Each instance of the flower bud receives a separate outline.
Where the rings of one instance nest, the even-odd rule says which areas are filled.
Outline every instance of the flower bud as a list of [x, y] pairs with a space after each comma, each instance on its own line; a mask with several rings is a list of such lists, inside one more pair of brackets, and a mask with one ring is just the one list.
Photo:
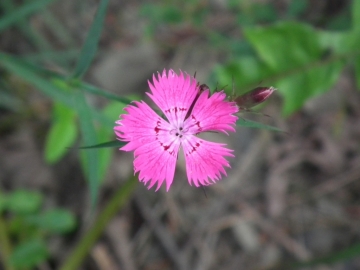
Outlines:
[[273, 87], [256, 87], [256, 88], [242, 95], [235, 98], [234, 100], [239, 107], [242, 108], [248, 109], [263, 102], [270, 97], [270, 96], [276, 89]]

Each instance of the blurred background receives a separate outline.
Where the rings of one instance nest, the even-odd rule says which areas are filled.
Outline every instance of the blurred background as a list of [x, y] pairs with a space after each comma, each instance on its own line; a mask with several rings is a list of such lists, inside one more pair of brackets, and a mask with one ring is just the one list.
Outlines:
[[[360, 270], [360, 68], [360, 1], [340, 0], [224, 0], [142, 1], [0, 0], [0, 269], [53, 269], [196, 270], [277, 269]], [[226, 143], [236, 152], [227, 175], [217, 184], [201, 189], [188, 185], [184, 160], [179, 157], [174, 182], [169, 192], [148, 190], [133, 175], [133, 154], [118, 151], [112, 127], [130, 100], [148, 100], [144, 93], [148, 91], [147, 80], [165, 68], [185, 71], [213, 89], [224, 89], [230, 95], [234, 89], [237, 96], [259, 86], [273, 86], [278, 89], [265, 103], [241, 114], [236, 133], [229, 134], [205, 134], [205, 138]], [[79, 150], [81, 146], [95, 146], [95, 148]]]

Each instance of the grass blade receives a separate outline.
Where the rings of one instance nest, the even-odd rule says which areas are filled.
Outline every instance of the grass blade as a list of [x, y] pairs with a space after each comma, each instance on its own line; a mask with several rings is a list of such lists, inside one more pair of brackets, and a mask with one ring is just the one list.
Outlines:
[[82, 82], [81, 82], [79, 86], [80, 87], [86, 91], [92, 94], [97, 95], [113, 100], [118, 101], [125, 104], [128, 104], [132, 102], [132, 100], [128, 99], [129, 98], [119, 96], [111, 93], [92, 85]]
[[80, 56], [74, 71], [73, 78], [79, 78], [86, 72], [92, 61], [96, 53], [104, 21], [109, 0], [102, 0], [100, 3], [93, 22], [90, 29], [88, 34], [84, 45], [81, 51]]
[[40, 0], [36, 1], [29, 1], [24, 5], [20, 7], [13, 12], [7, 14], [0, 19], [0, 32], [2, 31], [13, 24], [27, 16], [37, 11], [42, 9], [47, 5], [54, 1], [55, 0]]
[[[39, 89], [46, 95], [52, 99], [76, 110], [77, 108], [77, 104], [74, 104], [68, 95], [68, 92], [65, 92], [64, 89], [69, 87], [68, 83], [65, 77], [49, 70], [34, 66], [24, 61], [20, 60], [15, 57], [6, 54], [0, 53], [0, 66], [2, 66], [10, 72], [15, 74]], [[110, 119], [99, 112], [93, 109], [92, 114], [92, 118], [96, 120], [102, 124], [110, 127], [114, 127], [114, 120]], [[46, 76], [50, 76], [53, 78], [51, 80], [43, 78], [41, 75]]]
[[[78, 89], [74, 89], [74, 105], [76, 105], [77, 110], [80, 122], [80, 128], [82, 135], [83, 141], [86, 145], [90, 145], [94, 144], [97, 140], [96, 130], [95, 129], [92, 116], [92, 111], [86, 102], [85, 97], [82, 91]], [[98, 149], [92, 149], [85, 152], [85, 158], [86, 166], [88, 174], [87, 173], [89, 183], [91, 203], [92, 207], [94, 207], [97, 201], [99, 186], [99, 181], [98, 158]]]
[[42, 50], [41, 52], [37, 53], [33, 53], [21, 56], [23, 57], [21, 58], [32, 63], [43, 62], [50, 62], [52, 61], [57, 63], [58, 62], [67, 62], [74, 61], [76, 58], [78, 54], [78, 49], [70, 49], [68, 50], [60, 51], [50, 50], [52, 51], [47, 50], [47, 51]]
[[115, 141], [111, 141], [98, 144], [94, 145], [78, 147], [80, 149], [89, 149], [106, 148], [114, 148], [114, 147], [118, 148], [123, 146], [127, 143], [116, 140]]
[[133, 176], [122, 186], [121, 186], [107, 202], [107, 204], [103, 210], [99, 212], [99, 214], [92, 226], [81, 239], [77, 243], [76, 247], [71, 252], [61, 267], [57, 269], [64, 270], [72, 270], [81, 269], [81, 265], [86, 257], [90, 254], [91, 249], [99, 238], [103, 233], [106, 227], [114, 217], [124, 206], [130, 199], [131, 196], [136, 187], [138, 182], [135, 176]]
[[236, 125], [246, 127], [262, 129], [271, 130], [269, 131], [286, 132], [282, 130], [276, 127], [275, 127], [268, 125], [253, 121], [241, 118], [240, 117], [237, 121]]
[[0, 53], [0, 63], [4, 68], [13, 73], [35, 86], [45, 94], [54, 100], [62, 103], [70, 107], [74, 106], [69, 98], [67, 93], [61, 88], [56, 85], [50, 81], [39, 76], [37, 70], [31, 68], [30, 66], [24, 65], [24, 62], [17, 59], [8, 55]]

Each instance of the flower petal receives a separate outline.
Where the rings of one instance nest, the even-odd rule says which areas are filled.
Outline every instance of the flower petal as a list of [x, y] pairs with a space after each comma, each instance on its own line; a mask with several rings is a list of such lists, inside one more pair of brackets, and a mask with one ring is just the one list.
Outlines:
[[134, 163], [134, 167], [135, 173], [139, 171], [139, 180], [147, 185], [150, 180], [149, 188], [153, 187], [157, 182], [157, 191], [165, 180], [166, 182], [166, 188], [169, 189], [174, 177], [175, 167], [180, 144], [179, 139], [170, 135], [170, 124], [155, 113], [144, 101], [140, 102], [134, 102], [136, 106], [130, 105], [125, 108], [128, 114], [121, 115], [121, 119], [116, 122], [119, 126], [115, 126], [114, 130], [119, 139], [129, 143], [119, 149], [126, 151], [130, 151], [135, 150], [134, 154], [135, 158]]
[[222, 146], [226, 145], [207, 141], [194, 136], [190, 135], [183, 141], [182, 145], [185, 157], [187, 177], [190, 185], [194, 184], [196, 187], [208, 185], [212, 184], [221, 179], [221, 174], [227, 175], [224, 167], [230, 167], [229, 162], [223, 157], [227, 156], [234, 157], [231, 153], [233, 150], [228, 149]]
[[147, 185], [149, 183], [148, 187], [149, 189], [157, 183], [156, 191], [158, 190], [165, 180], [166, 182], [166, 189], [168, 192], [173, 181], [175, 170], [178, 152], [180, 144], [174, 142], [167, 147], [160, 147], [159, 143], [158, 141], [146, 144], [136, 149], [134, 153], [135, 157], [134, 164], [135, 173], [139, 171], [139, 180]]
[[148, 83], [152, 93], [147, 93], [148, 95], [162, 111], [165, 115], [169, 121], [169, 122], [178, 126], [184, 121], [186, 115], [198, 92], [197, 83], [195, 79], [191, 79], [189, 75], [187, 74], [184, 75], [181, 71], [179, 76], [173, 70], [169, 70], [168, 75], [166, 75], [166, 70], [164, 70], [161, 76], [159, 73], [157, 80], [154, 74], [153, 77], [153, 85], [149, 80]]
[[209, 98], [209, 90], [204, 90], [200, 95], [194, 106], [194, 107], [190, 115], [185, 121], [184, 127], [189, 129], [193, 134], [197, 134], [201, 132], [210, 131], [219, 131], [227, 134], [227, 130], [231, 131], [235, 131], [234, 126], [238, 117], [232, 114], [239, 112], [235, 102], [230, 102], [225, 100], [226, 94], [222, 91], [213, 93]]
[[138, 106], [128, 105], [124, 110], [129, 113], [121, 115], [121, 119], [115, 122], [120, 126], [115, 126], [114, 130], [116, 134], [121, 141], [130, 142], [120, 149], [126, 151], [131, 151], [147, 143], [155, 141], [169, 137], [170, 124], [163, 119], [152, 110], [145, 102], [142, 101], [133, 103]]

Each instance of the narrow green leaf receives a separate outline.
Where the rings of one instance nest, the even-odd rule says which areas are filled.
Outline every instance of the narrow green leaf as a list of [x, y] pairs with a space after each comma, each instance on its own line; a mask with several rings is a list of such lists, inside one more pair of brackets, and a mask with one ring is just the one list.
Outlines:
[[[108, 169], [111, 163], [112, 158], [114, 153], [114, 149], [109, 147], [104, 148], [98, 149], [99, 151], [99, 176], [101, 181], [105, 178], [108, 171]], [[113, 129], [109, 129], [105, 126], [98, 130], [98, 135], [99, 141], [102, 141], [109, 140], [114, 136], [113, 131]], [[116, 148], [119, 149], [119, 147]]]
[[40, 0], [36, 1], [27, 1], [27, 3], [18, 8], [13, 12], [7, 14], [0, 19], [0, 32], [18, 21], [31, 14], [42, 9], [47, 5], [54, 1], [55, 0]]
[[118, 148], [124, 146], [126, 143], [116, 140], [115, 141], [111, 141], [94, 145], [86, 146], [79, 147], [79, 149], [92, 149], [109, 148]]
[[49, 131], [46, 139], [45, 148], [45, 158], [46, 162], [52, 164], [58, 161], [65, 155], [71, 145], [75, 142], [77, 135], [77, 131], [76, 118], [74, 110], [70, 108], [59, 103], [55, 103], [53, 108], [54, 114], [52, 125]]
[[[85, 99], [85, 97], [82, 91], [78, 89], [75, 89], [74, 94], [74, 102], [77, 106], [77, 110], [80, 122], [80, 127], [82, 135], [83, 142], [87, 145], [91, 145], [97, 141], [97, 137], [93, 121], [91, 108], [88, 105]], [[94, 207], [97, 201], [99, 185], [98, 154], [98, 150], [94, 149], [85, 152], [86, 174], [88, 178], [90, 189], [90, 195], [92, 206]]]
[[250, 120], [245, 119], [241, 118], [240, 117], [237, 121], [236, 125], [246, 127], [262, 129], [274, 131], [281, 132], [286, 132], [280, 129], [279, 128], [264, 124]]
[[100, 96], [113, 100], [121, 102], [125, 104], [128, 104], [132, 102], [133, 101], [125, 97], [122, 97], [106, 91], [95, 86], [82, 82], [79, 81], [77, 84], [78, 87], [92, 94]]
[[84, 45], [81, 51], [80, 56], [74, 71], [73, 77], [78, 78], [82, 76], [86, 72], [92, 61], [96, 53], [104, 21], [109, 0], [101, 0], [93, 22], [89, 31]]
[[[14, 27], [16, 27], [22, 34], [24, 36], [37, 48], [37, 51], [42, 51], [51, 50], [52, 46], [50, 42], [48, 40], [43, 34], [37, 27], [32, 27], [29, 23], [29, 19], [26, 17], [22, 17], [14, 23]], [[12, 14], [18, 10], [19, 8], [19, 3], [16, 3], [16, 1], [10, 0], [1, 0], [0, 4], [3, 10], [4, 14]]]
[[[94, 146], [82, 147], [80, 149], [88, 149], [97, 148], [99, 155], [99, 167], [98, 165], [100, 181], [105, 178], [106, 174], [109, 166], [111, 162], [112, 157], [114, 153], [114, 147], [119, 148], [126, 144], [117, 140], [113, 141], [109, 141], [114, 137], [114, 132], [113, 128], [115, 124], [113, 121], [111, 128], [108, 127], [108, 125], [99, 125], [97, 129], [97, 139], [101, 142], [106, 142]], [[122, 103], [115, 101], [111, 102], [103, 109], [102, 114], [106, 117], [114, 120], [119, 118], [119, 114], [126, 105]], [[135, 101], [137, 99], [134, 95]]]
[[[65, 92], [61, 84], [65, 85], [66, 88], [69, 88], [68, 84], [63, 76], [59, 75], [54, 72], [31, 65], [17, 58], [6, 54], [0, 53], [0, 63], [4, 68], [20, 77], [34, 86], [41, 90], [44, 94], [48, 96], [55, 101], [63, 103], [65, 105], [75, 109], [77, 108], [77, 104], [73, 103], [67, 92]], [[114, 125], [114, 121], [106, 117], [97, 111], [93, 110], [92, 113], [93, 118], [98, 121], [109, 126], [110, 127]], [[51, 80], [44, 78], [40, 75], [52, 76], [55, 77]]]
[[64, 209], [53, 209], [46, 212], [29, 217], [26, 220], [29, 224], [34, 225], [41, 229], [51, 233], [57, 233], [61, 234], [70, 232], [74, 229], [76, 225], [76, 221], [75, 217], [71, 212]]
[[33, 239], [28, 241], [21, 244], [14, 249], [13, 253], [10, 258], [10, 262], [14, 267], [25, 268], [30, 268], [34, 267], [48, 258], [49, 254], [47, 248], [45, 244], [42, 240], [38, 239]]
[[[9, 54], [2, 54], [0, 53], [0, 64], [3, 59], [1, 57], [5, 57], [7, 60], [12, 62], [16, 64], [16, 66], [22, 66], [24, 70], [28, 70], [39, 75], [61, 80], [65, 81], [67, 77], [56, 72], [34, 64], [35, 59], [30, 59], [29, 60], [25, 54], [23, 57], [16, 57]], [[31, 58], [31, 54], [30, 57]]]
[[69, 98], [67, 93], [50, 81], [41, 77], [38, 73], [38, 70], [34, 69], [22, 61], [14, 57], [4, 54], [0, 53], [0, 64], [9, 71], [17, 75], [30, 83], [35, 86], [45, 94], [54, 100], [62, 103], [72, 108], [73, 104]]

